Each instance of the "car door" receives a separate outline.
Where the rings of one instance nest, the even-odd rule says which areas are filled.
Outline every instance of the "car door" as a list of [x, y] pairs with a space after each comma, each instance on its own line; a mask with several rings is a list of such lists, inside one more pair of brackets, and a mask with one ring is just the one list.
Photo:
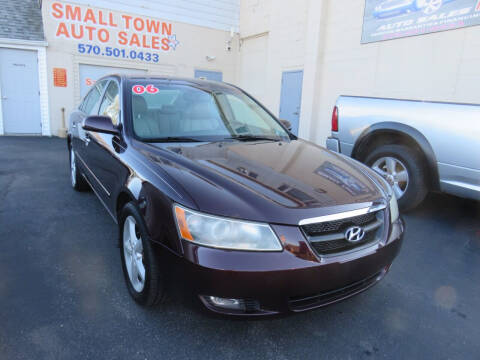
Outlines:
[[82, 169], [82, 172], [88, 177], [86, 153], [85, 150], [88, 143], [87, 132], [82, 127], [84, 121], [88, 116], [97, 114], [101, 97], [107, 83], [107, 80], [102, 80], [96, 84], [87, 94], [84, 98], [77, 110], [74, 111], [71, 116], [72, 138], [72, 146], [79, 160], [79, 164]]
[[[115, 209], [115, 203], [116, 199], [114, 195], [118, 193], [124, 181], [128, 175], [128, 169], [122, 164], [121, 157], [126, 147], [122, 136], [107, 134], [89, 132], [90, 141], [89, 141], [86, 152], [91, 172], [94, 176], [95, 186], [97, 193], [109, 211], [113, 214]], [[109, 116], [112, 120], [113, 124], [117, 126], [122, 123], [121, 114], [122, 102], [120, 88], [120, 83], [115, 79], [111, 79], [108, 84], [104, 93], [98, 109], [98, 115]]]

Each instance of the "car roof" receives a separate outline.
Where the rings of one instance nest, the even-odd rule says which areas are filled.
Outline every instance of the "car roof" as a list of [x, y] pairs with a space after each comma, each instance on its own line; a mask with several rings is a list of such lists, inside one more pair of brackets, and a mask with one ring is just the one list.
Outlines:
[[173, 76], [159, 75], [147, 75], [141, 76], [137, 74], [127, 75], [129, 74], [109, 74], [111, 75], [106, 75], [97, 80], [101, 80], [107, 78], [115, 77], [124, 82], [131, 82], [136, 80], [141, 81], [160, 81], [172, 83], [179, 84], [194, 86], [211, 90], [232, 89], [238, 89], [237, 87], [229, 83], [193, 78]]

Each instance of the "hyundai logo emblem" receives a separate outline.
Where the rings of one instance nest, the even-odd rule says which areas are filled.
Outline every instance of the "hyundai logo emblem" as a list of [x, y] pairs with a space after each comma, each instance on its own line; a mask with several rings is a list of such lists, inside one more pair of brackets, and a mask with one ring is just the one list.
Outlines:
[[345, 234], [345, 238], [348, 242], [355, 243], [359, 242], [363, 239], [365, 235], [365, 231], [360, 227], [358, 226], [354, 226], [346, 230]]

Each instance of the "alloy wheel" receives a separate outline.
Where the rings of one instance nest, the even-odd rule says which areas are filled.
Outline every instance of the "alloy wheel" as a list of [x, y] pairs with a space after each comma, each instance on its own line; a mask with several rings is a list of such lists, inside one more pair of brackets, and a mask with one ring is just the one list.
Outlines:
[[399, 160], [395, 158], [391, 157], [382, 157], [373, 162], [372, 169], [374, 170], [387, 180], [392, 187], [397, 199], [399, 199], [404, 195], [407, 190], [409, 183], [409, 175], [406, 166]]
[[130, 282], [136, 292], [140, 292], [144, 289], [145, 283], [145, 266], [143, 262], [143, 247], [141, 235], [137, 223], [133, 216], [128, 216], [124, 222], [123, 233], [123, 245], [124, 259]]

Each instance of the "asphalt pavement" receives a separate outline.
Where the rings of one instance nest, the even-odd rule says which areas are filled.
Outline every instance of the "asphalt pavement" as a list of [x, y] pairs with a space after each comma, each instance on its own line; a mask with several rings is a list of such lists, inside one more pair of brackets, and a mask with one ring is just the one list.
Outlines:
[[71, 189], [65, 139], [54, 138], [0, 137], [0, 359], [214, 359], [480, 359], [480, 203], [440, 194], [431, 194], [420, 208], [404, 216], [407, 227], [404, 246], [386, 278], [373, 288], [344, 302], [321, 309], [292, 316], [251, 321], [212, 317], [189, 306], [190, 300], [172, 294], [164, 304], [152, 309], [144, 309], [136, 305], [127, 293], [121, 268], [119, 251], [115, 244], [118, 229], [92, 192], [78, 193]]

